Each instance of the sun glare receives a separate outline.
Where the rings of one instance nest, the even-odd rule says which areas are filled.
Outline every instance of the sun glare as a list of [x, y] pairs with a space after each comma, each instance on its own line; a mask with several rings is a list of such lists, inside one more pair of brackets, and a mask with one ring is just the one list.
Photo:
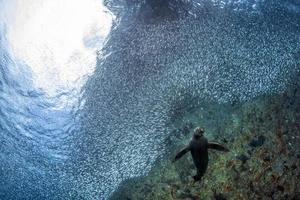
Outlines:
[[74, 87], [75, 85], [80, 87], [83, 83], [81, 78], [92, 73], [96, 64], [96, 51], [101, 49], [106, 38], [110, 31], [113, 16], [104, 6], [102, 0], [25, 0], [15, 0], [9, 10], [7, 29], [7, 35], [10, 47], [15, 57], [23, 62], [30, 67], [33, 76], [32, 79], [35, 87], [43, 90], [49, 95], [55, 95], [57, 91]]

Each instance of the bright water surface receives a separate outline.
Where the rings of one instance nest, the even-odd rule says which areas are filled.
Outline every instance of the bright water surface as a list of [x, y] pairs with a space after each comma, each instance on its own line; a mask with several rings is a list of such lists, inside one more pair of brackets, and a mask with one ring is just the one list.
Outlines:
[[8, 1], [0, 0], [0, 199], [106, 199], [122, 180], [147, 173], [156, 159], [169, 152], [168, 146], [164, 142], [172, 128], [170, 121], [174, 117], [177, 108], [183, 109], [189, 105], [201, 105], [201, 101], [215, 101], [219, 103], [232, 103], [248, 101], [260, 95], [278, 93], [284, 90], [299, 73], [300, 41], [300, 5], [298, 1], [265, 1], [261, 0], [227, 1], [212, 0], [174, 1], [168, 5], [152, 0], [139, 2], [126, 0], [106, 1], [105, 5], [99, 0], [16, 0]]

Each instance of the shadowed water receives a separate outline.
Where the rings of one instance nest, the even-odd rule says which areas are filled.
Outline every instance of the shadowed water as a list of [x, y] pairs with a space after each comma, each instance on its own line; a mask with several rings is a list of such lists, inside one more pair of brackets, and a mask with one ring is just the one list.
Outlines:
[[[151, 168], [155, 160], [170, 152], [165, 142], [172, 128], [171, 122], [189, 109], [200, 105], [204, 101], [212, 101], [220, 103], [236, 103], [248, 101], [260, 95], [278, 93], [284, 91], [299, 73], [300, 32], [299, 25], [299, 6], [296, 2], [228, 1], [180, 1], [164, 2], [150, 0], [145, 3], [132, 1], [106, 1], [107, 7], [115, 18], [112, 27], [103, 44], [92, 39], [76, 38], [85, 41], [85, 46], [94, 45], [93, 52], [99, 52], [97, 57], [88, 57], [87, 61], [79, 62], [77, 70], [94, 64], [88, 60], [95, 58], [95, 70], [79, 71], [77, 79], [90, 75], [87, 82], [83, 81], [78, 87], [65, 87], [77, 82], [73, 77], [68, 83], [53, 81], [51, 73], [68, 66], [64, 63], [58, 67], [46, 72], [43, 76], [52, 80], [50, 84], [39, 83], [44, 87], [36, 89], [37, 79], [30, 78], [36, 71], [24, 60], [16, 55], [6, 33], [8, 24], [1, 26], [0, 97], [1, 182], [0, 189], [3, 199], [66, 199], [70, 198], [97, 199], [106, 199], [117, 187], [122, 180], [146, 174]], [[38, 63], [38, 71], [51, 68], [52, 62]], [[82, 53], [75, 52], [68, 59], [72, 61], [82, 57]], [[61, 80], [71, 77], [63, 73]], [[70, 66], [77, 65], [76, 62], [69, 62]], [[65, 71], [75, 70], [71, 67]]]

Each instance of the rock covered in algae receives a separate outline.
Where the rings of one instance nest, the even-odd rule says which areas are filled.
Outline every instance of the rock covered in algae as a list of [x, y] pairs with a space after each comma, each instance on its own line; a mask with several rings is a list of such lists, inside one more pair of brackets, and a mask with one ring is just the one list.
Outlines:
[[[167, 155], [157, 163], [147, 176], [133, 179], [124, 182], [116, 192], [112, 195], [111, 199], [150, 200], [180, 200], [215, 199], [219, 200], [232, 199], [242, 200], [251, 199], [288, 199], [295, 200], [300, 199], [300, 140], [299, 136], [300, 128], [300, 105], [294, 102], [300, 102], [300, 92], [294, 90], [275, 96], [269, 96], [259, 97], [254, 101], [226, 108], [226, 115], [222, 115], [223, 119], [221, 123], [211, 123], [211, 121], [219, 120], [216, 113], [221, 105], [214, 105], [206, 106], [206, 110], [199, 108], [188, 114], [176, 122], [177, 128], [174, 132], [178, 136], [169, 138], [168, 144], [172, 143], [174, 153], [187, 143], [191, 136], [193, 127], [204, 124], [207, 128], [208, 138], [221, 142], [230, 148], [230, 152], [225, 154], [216, 153], [212, 150], [209, 154], [210, 158], [208, 169], [201, 182], [191, 185], [192, 177], [196, 172], [190, 155], [185, 156], [174, 165], [170, 161], [173, 155]], [[210, 112], [210, 117], [205, 117]], [[212, 107], [212, 112], [208, 111]]]

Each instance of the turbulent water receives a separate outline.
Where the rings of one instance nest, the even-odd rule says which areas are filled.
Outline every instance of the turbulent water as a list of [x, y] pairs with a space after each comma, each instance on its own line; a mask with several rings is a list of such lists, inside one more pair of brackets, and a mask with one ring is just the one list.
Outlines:
[[120, 0], [100, 2], [95, 0], [85, 1], [48, 1], [40, 2], [32, 0], [25, 3], [19, 0], [8, 2], [0, 1], [0, 142], [0, 199], [107, 199], [122, 180], [145, 174], [150, 170], [155, 160], [169, 151], [165, 142], [172, 128], [171, 122], [179, 113], [192, 106], [200, 106], [202, 101], [212, 101], [220, 103], [232, 103], [248, 101], [260, 95], [283, 92], [300, 72], [300, 4], [296, 1], [265, 1], [261, 0], [235, 1], [164, 1], [154, 0], [142, 1]]

